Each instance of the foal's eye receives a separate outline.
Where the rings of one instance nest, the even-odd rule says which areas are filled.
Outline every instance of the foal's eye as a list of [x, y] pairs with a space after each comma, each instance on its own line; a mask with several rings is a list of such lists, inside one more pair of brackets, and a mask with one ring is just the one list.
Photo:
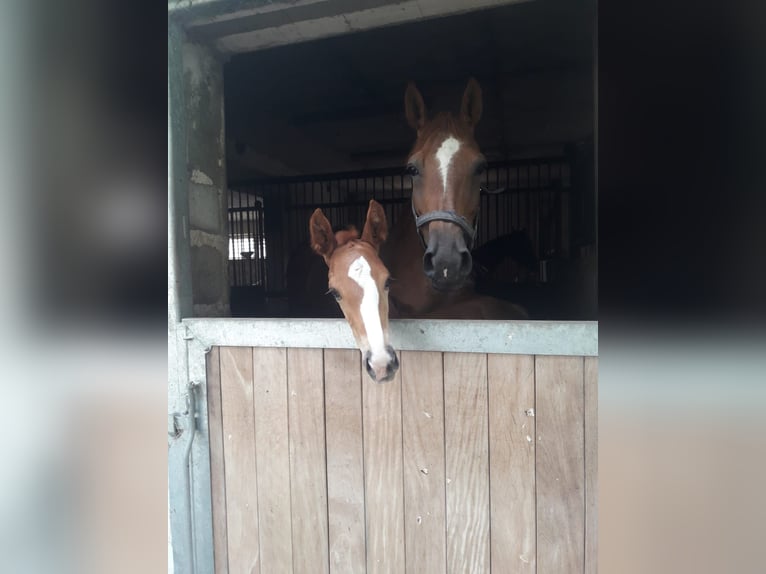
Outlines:
[[327, 294], [332, 295], [335, 299], [336, 301], [340, 301], [342, 298], [338, 291], [332, 288], [330, 288], [327, 292]]
[[414, 163], [408, 163], [405, 169], [405, 173], [412, 176], [416, 176], [419, 175], [419, 170], [416, 165], [412, 164]]
[[391, 278], [389, 278], [385, 281], [384, 288], [385, 290], [389, 290], [391, 282]]
[[475, 169], [475, 175], [479, 176], [483, 174], [486, 171], [487, 167], [487, 163], [485, 162], [481, 162]]

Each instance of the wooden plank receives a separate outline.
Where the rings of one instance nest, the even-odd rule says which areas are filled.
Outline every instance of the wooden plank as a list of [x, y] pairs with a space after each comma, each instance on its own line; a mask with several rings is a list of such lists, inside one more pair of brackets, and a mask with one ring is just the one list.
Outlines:
[[489, 471], [488, 448], [487, 359], [485, 354], [457, 353], [444, 353], [444, 366], [447, 530], [447, 572], [456, 574], [489, 572], [490, 567], [489, 536]]
[[274, 348], [253, 348], [254, 382], [254, 396], [256, 460], [259, 471], [256, 477], [258, 498], [261, 557], [262, 572], [290, 572], [292, 568], [291, 510], [287, 390], [286, 350]]
[[208, 419], [210, 454], [212, 515], [213, 525], [213, 537], [214, 565], [216, 574], [224, 574], [228, 572], [226, 518], [226, 494], [224, 470], [225, 466], [224, 455], [221, 396], [220, 347], [213, 347], [207, 357], [207, 387]]
[[365, 543], [365, 516], [363, 442], [362, 427], [361, 368], [358, 350], [326, 349], [324, 353], [325, 361], [325, 391], [329, 533], [330, 573], [335, 574], [364, 572], [366, 566]]
[[298, 349], [288, 348], [287, 355], [291, 497], [292, 517], [293, 570], [296, 574], [307, 573], [329, 572], [327, 497], [323, 374], [323, 351], [319, 349]]
[[402, 379], [400, 369], [392, 382], [377, 384], [365, 375], [362, 383], [363, 397], [363, 415], [367, 548], [367, 574], [399, 574], [405, 571], [405, 558], [403, 504], [401, 392]]
[[254, 441], [255, 426], [253, 407], [253, 366], [251, 349], [242, 347], [222, 347], [220, 351], [222, 426], [224, 441], [228, 558], [229, 572], [260, 573], [260, 558], [257, 493], [253, 483], [257, 474]]
[[598, 422], [598, 395], [597, 391], [598, 373], [598, 357], [585, 357], [584, 362], [584, 405], [585, 419], [584, 423], [585, 459], [585, 574], [596, 574], [597, 570], [598, 552], [597, 546], [598, 536], [598, 511], [597, 506], [598, 480], [598, 466], [597, 462], [598, 448], [597, 436]]
[[584, 559], [584, 516], [583, 365], [583, 357], [536, 356], [536, 420], [537, 442], [536, 465], [537, 499], [537, 565], [539, 574], [579, 573], [583, 571]]
[[488, 359], [488, 378], [491, 526], [490, 533], [491, 567], [493, 572], [535, 573], [536, 569], [535, 435], [535, 400], [534, 357], [530, 355], [507, 355], [489, 354]]
[[437, 352], [401, 352], [402, 390], [404, 496], [406, 549], [406, 572], [446, 572], [446, 519], [445, 494], [444, 416], [442, 354]]

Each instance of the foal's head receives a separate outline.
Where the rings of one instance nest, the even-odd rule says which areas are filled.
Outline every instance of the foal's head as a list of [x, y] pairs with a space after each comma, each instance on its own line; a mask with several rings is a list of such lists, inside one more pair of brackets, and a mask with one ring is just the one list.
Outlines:
[[486, 167], [486, 161], [474, 139], [474, 129], [480, 118], [482, 110], [481, 88], [475, 79], [470, 79], [463, 95], [460, 115], [456, 117], [449, 113], [441, 113], [428, 119], [422, 96], [414, 84], [409, 84], [405, 94], [405, 109], [408, 123], [417, 133], [417, 139], [408, 159], [407, 171], [413, 177], [413, 191], [412, 202], [420, 235], [424, 245], [423, 269], [435, 288], [442, 290], [461, 287], [472, 271], [471, 249], [473, 244], [479, 207], [481, 180]]
[[388, 326], [388, 294], [389, 272], [378, 256], [379, 247], [386, 239], [388, 230], [385, 213], [381, 205], [371, 199], [361, 240], [355, 230], [347, 230], [333, 233], [331, 225], [320, 209], [315, 210], [310, 221], [311, 246], [314, 251], [323, 257], [329, 268], [328, 279], [329, 291], [336, 299], [353, 332], [356, 341], [363, 355], [366, 371], [375, 382], [386, 382], [393, 378], [399, 366], [398, 358], [389, 343]]

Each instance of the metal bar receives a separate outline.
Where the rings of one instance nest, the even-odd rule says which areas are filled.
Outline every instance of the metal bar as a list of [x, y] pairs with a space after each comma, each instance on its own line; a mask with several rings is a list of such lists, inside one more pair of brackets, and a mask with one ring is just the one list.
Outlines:
[[194, 553], [195, 573], [200, 574], [214, 571], [213, 547], [211, 477], [209, 451], [209, 434], [207, 404], [206, 356], [210, 348], [191, 338], [187, 334], [186, 339], [189, 358], [188, 380], [196, 391], [195, 426], [196, 431], [191, 448], [191, 456], [189, 460], [189, 470], [191, 481], [191, 503], [194, 540]]
[[248, 286], [252, 286], [254, 283], [254, 264], [257, 259], [258, 253], [255, 247], [255, 237], [254, 220], [254, 208], [250, 205], [251, 199], [251, 195], [246, 195], [246, 204], [249, 208], [246, 213], [247, 233], [248, 249], [251, 253], [251, 256], [247, 263], [248, 269]]
[[[495, 237], [500, 237], [502, 233], [500, 225], [500, 198], [497, 196], [495, 196]], [[498, 189], [500, 186], [500, 170], [495, 168], [495, 189]]]
[[[238, 249], [237, 240], [237, 213], [235, 212], [229, 214], [230, 235], [231, 253], [231, 263], [233, 271], [232, 278], [233, 276], [233, 285], [235, 286], [239, 285], [239, 271], [237, 261], [237, 253]], [[236, 191], [232, 191], [230, 197], [231, 204], [234, 205]]]
[[265, 277], [266, 273], [265, 268], [266, 259], [265, 246], [266, 241], [265, 236], [265, 211], [263, 206], [263, 202], [262, 200], [258, 211], [259, 221], [258, 248], [259, 250], [259, 283], [265, 290]]
[[[235, 265], [232, 260], [234, 256], [233, 253], [233, 242], [234, 232], [232, 222], [233, 214], [230, 208], [227, 212], [227, 234], [228, 238], [227, 255], [227, 263], [230, 269], [229, 278], [230, 286], [236, 286], [236, 272]], [[228, 191], [228, 203], [231, 204], [234, 191]]]
[[[244, 268], [241, 263], [242, 257], [242, 215], [240, 211], [235, 214], [236, 227], [235, 242], [235, 253], [239, 254], [235, 262], [235, 266], [237, 267], [239, 279], [237, 285], [241, 287], [244, 283]], [[238, 207], [241, 207], [241, 194], [237, 192], [237, 201]]]
[[[473, 321], [427, 320], [390, 320], [391, 345], [401, 350], [515, 354], [598, 356], [598, 323], [573, 321]], [[324, 319], [188, 319], [183, 322], [202, 345], [324, 348], [357, 348], [346, 320]]]
[[253, 253], [253, 259], [251, 265], [251, 285], [254, 285], [258, 283], [258, 270], [261, 258], [259, 217], [257, 207], [258, 203], [256, 198], [253, 198], [254, 202], [250, 214], [250, 218], [252, 230], [251, 237], [251, 241]]
[[[250, 213], [250, 225], [252, 229], [250, 236], [250, 242], [253, 247], [253, 259], [250, 265], [250, 285], [256, 285], [258, 282], [258, 267], [260, 264], [261, 256], [260, 237], [259, 239], [258, 201], [256, 197], [252, 197], [253, 203]], [[248, 203], [250, 203], [250, 197], [248, 197]]]

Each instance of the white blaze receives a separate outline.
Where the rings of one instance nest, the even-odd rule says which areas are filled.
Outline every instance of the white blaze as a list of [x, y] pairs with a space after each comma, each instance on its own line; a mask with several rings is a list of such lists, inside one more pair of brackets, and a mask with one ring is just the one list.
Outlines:
[[362, 288], [363, 294], [360, 310], [371, 352], [371, 362], [374, 367], [378, 360], [388, 362], [389, 358], [388, 353], [385, 348], [384, 336], [379, 314], [379, 295], [376, 283], [371, 275], [371, 269], [364, 256], [359, 256], [349, 267], [348, 276]]
[[439, 164], [439, 168], [443, 183], [443, 194], [446, 195], [447, 191], [447, 186], [448, 172], [452, 159], [459, 149], [461, 144], [460, 141], [452, 136], [450, 136], [444, 140], [436, 153], [436, 158]]

